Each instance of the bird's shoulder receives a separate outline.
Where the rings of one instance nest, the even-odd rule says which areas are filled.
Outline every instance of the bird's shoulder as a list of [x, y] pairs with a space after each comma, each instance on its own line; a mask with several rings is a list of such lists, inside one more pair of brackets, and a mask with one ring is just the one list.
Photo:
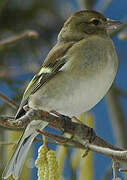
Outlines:
[[45, 60], [40, 70], [32, 79], [28, 85], [23, 95], [23, 97], [18, 111], [16, 115], [16, 118], [18, 118], [25, 113], [23, 109], [23, 106], [27, 104], [28, 102], [29, 97], [33, 94], [41, 87], [51, 79], [55, 76], [55, 74], [59, 72], [59, 70], [66, 62], [66, 52], [73, 46], [74, 42], [70, 42], [66, 43], [57, 43], [51, 50]]
[[43, 83], [46, 83], [50, 76], [50, 79], [65, 63], [66, 51], [67, 53], [68, 49], [72, 47], [74, 43], [75, 42], [69, 42], [67, 43], [57, 43], [51, 50], [44, 61], [40, 70], [33, 78], [28, 85], [24, 93], [24, 97], [25, 96], [31, 95], [30, 94], [35, 92], [37, 87], [41, 85], [43, 85]]
[[48, 54], [45, 60], [46, 61], [44, 61], [42, 66], [45, 67], [53, 67], [54, 64], [56, 64], [56, 62], [66, 55], [67, 51], [76, 43], [72, 41], [70, 42], [65, 43], [63, 42], [58, 43], [60, 42], [58, 42], [51, 50]]

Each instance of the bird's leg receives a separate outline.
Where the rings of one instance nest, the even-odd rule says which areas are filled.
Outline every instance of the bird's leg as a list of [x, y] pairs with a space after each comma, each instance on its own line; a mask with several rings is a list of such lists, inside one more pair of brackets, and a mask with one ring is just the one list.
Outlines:
[[[89, 142], [93, 141], [95, 136], [93, 129], [87, 126], [89, 129], [89, 134], [88, 134], [90, 137], [90, 141]], [[77, 122], [82, 125], [84, 125], [84, 123], [77, 118], [77, 117], [74, 116], [71, 118], [73, 122], [73, 119]], [[87, 156], [90, 150], [89, 151], [89, 147], [88, 149], [87, 147], [85, 151], [82, 155], [83, 158]], [[71, 135], [71, 138], [70, 136], [69, 140], [73, 140], [74, 136], [75, 135]], [[88, 142], [88, 141], [87, 139], [86, 142], [86, 146]], [[86, 126], [87, 125], [85, 125], [85, 126]]]
[[[66, 117], [69, 121], [68, 116], [63, 115], [58, 112], [54, 110], [51, 110], [50, 113], [52, 113], [52, 114], [57, 116], [61, 118], [62, 119], [66, 119]], [[63, 129], [61, 133], [63, 135], [65, 132]]]
[[84, 123], [78, 119], [78, 118], [74, 116], [74, 117], [71, 118], [73, 119], [80, 124], [85, 126], [88, 130], [87, 138], [88, 136], [89, 140], [90, 144], [91, 143], [95, 140], [96, 136], [95, 131], [93, 130], [94, 129], [88, 126], [84, 124], [86, 123]]

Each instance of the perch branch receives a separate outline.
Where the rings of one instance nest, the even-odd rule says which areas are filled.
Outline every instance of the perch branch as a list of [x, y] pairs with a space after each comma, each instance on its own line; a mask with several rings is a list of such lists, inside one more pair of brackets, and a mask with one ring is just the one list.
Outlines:
[[[17, 120], [10, 120], [9, 122], [9, 118], [8, 116], [6, 120], [6, 117], [2, 116], [4, 118], [2, 122], [1, 118], [2, 119], [0, 116], [0, 125], [4, 126], [5, 127], [9, 127], [7, 126], [8, 124], [13, 128], [22, 129], [26, 127], [29, 122], [33, 120], [41, 120], [48, 122], [50, 127], [52, 127], [63, 132], [66, 132], [72, 135], [73, 135], [74, 140], [75, 140], [79, 143], [84, 146], [84, 149], [88, 148], [93, 151], [96, 152], [97, 152], [110, 157], [117, 160], [122, 161], [126, 161], [127, 163], [127, 151], [116, 147], [110, 144], [104, 140], [100, 137], [96, 135], [92, 128], [89, 127], [85, 125], [74, 122], [71, 121], [71, 118], [64, 116], [57, 116], [49, 113], [45, 111], [38, 110], [34, 110], [30, 109], [24, 116]], [[68, 141], [69, 143], [69, 138]], [[3, 122], [4, 120], [4, 124]]]

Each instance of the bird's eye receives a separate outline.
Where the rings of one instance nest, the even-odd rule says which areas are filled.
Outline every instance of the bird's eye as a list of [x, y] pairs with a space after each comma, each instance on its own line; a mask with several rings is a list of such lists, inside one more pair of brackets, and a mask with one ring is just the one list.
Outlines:
[[97, 25], [101, 24], [101, 22], [97, 19], [92, 19], [91, 22], [92, 24]]

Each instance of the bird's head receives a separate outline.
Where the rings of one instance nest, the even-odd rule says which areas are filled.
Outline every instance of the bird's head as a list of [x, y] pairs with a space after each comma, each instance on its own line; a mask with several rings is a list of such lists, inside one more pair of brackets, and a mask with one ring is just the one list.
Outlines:
[[95, 36], [96, 34], [103, 35], [108, 35], [107, 31], [108, 29], [112, 29], [117, 28], [118, 25], [120, 25], [120, 23], [119, 21], [111, 20], [100, 13], [92, 10], [83, 10], [75, 13], [71, 16], [68, 19], [64, 24], [64, 25], [59, 35], [59, 39], [62, 39], [66, 41], [75, 40], [79, 40], [86, 37], [87, 36], [94, 34]]

